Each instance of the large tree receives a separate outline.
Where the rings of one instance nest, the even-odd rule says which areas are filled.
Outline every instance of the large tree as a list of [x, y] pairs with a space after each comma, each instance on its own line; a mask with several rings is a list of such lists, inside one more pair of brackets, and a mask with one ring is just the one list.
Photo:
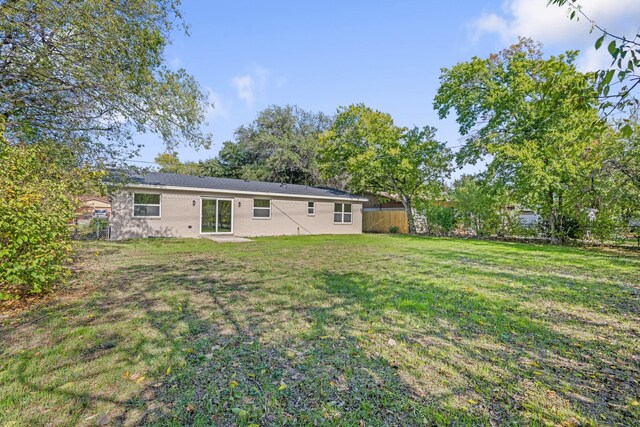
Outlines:
[[190, 161], [184, 162], [180, 161], [177, 152], [164, 152], [155, 157], [154, 161], [158, 167], [158, 171], [164, 173], [171, 173], [193, 175], [203, 175], [200, 165], [200, 162]]
[[115, 154], [127, 154], [136, 149], [129, 138], [133, 132], [152, 132], [160, 135], [169, 149], [180, 142], [198, 146], [209, 144], [209, 137], [200, 131], [208, 101], [195, 80], [183, 70], [171, 71], [164, 63], [164, 50], [175, 27], [183, 25], [179, 12], [180, 0], [96, 1], [54, 0], [3, 0], [0, 4], [0, 114], [7, 126], [2, 132], [10, 143], [50, 140], [62, 144], [75, 144], [75, 149], [89, 155], [106, 158]]
[[626, 121], [632, 129], [631, 133], [622, 132], [612, 135], [613, 143], [609, 148], [608, 155], [606, 162], [607, 167], [619, 173], [625, 183], [633, 187], [636, 193], [640, 195], [640, 119], [637, 109]]
[[435, 128], [429, 127], [408, 129], [396, 126], [389, 114], [374, 110], [362, 104], [340, 107], [332, 128], [321, 136], [321, 169], [325, 177], [344, 180], [351, 191], [395, 195], [401, 200], [406, 211], [410, 233], [416, 233], [414, 217], [414, 198], [442, 191], [444, 179], [449, 176], [452, 157], [445, 144], [435, 140]]
[[272, 106], [260, 112], [254, 121], [237, 129], [235, 133], [235, 141], [226, 141], [216, 160], [204, 162], [203, 167], [212, 173], [228, 177], [276, 182], [311, 185], [321, 184], [317, 163], [318, 136], [330, 127], [332, 120], [329, 116], [304, 110], [296, 106], [287, 105], [285, 106]]
[[607, 142], [600, 147], [599, 154], [602, 158], [602, 167], [595, 176], [593, 182], [581, 193], [585, 196], [589, 196], [597, 200], [599, 209], [613, 210], [620, 216], [624, 223], [628, 224], [630, 219], [637, 220], [640, 216], [640, 124], [635, 112], [627, 122], [632, 126], [632, 132], [628, 133], [608, 129], [603, 138]]
[[584, 74], [577, 71], [574, 64], [578, 52], [571, 52], [555, 57], [543, 58], [539, 45], [528, 39], [521, 39], [519, 43], [497, 54], [485, 59], [474, 57], [471, 61], [458, 64], [451, 68], [442, 70], [441, 81], [434, 103], [441, 119], [446, 117], [452, 109], [456, 111], [461, 134], [465, 136], [465, 143], [458, 156], [459, 163], [473, 163], [483, 157], [490, 159], [489, 174], [514, 187], [520, 202], [532, 208], [538, 208], [548, 221], [549, 236], [553, 239], [564, 236], [562, 221], [563, 212], [576, 206], [567, 199], [573, 186], [599, 168], [598, 157], [593, 155], [604, 126], [598, 115], [598, 103], [593, 74]]
[[134, 132], [152, 132], [160, 135], [168, 149], [185, 142], [193, 146], [208, 146], [210, 137], [201, 131], [208, 100], [196, 81], [183, 70], [173, 71], [164, 65], [164, 51], [176, 26], [183, 26], [178, 9], [180, 0], [137, 0], [127, 1], [105, 0], [0, 0], [0, 182], [0, 263], [4, 266], [0, 275], [0, 296], [42, 291], [62, 279], [71, 246], [68, 226], [77, 206], [76, 195], [80, 192], [97, 190], [102, 174], [93, 172], [101, 162], [114, 163], [134, 154], [138, 148], [130, 139]]

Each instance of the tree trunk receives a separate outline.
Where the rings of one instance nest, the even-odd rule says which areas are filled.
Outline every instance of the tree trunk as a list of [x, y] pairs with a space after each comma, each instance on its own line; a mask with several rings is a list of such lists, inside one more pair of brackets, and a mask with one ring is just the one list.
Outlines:
[[557, 214], [562, 211], [562, 193], [559, 193], [561, 194], [557, 197], [558, 201], [558, 206], [556, 214], [556, 222], [560, 221], [559, 222], [560, 242], [562, 244], [566, 243], [566, 231], [563, 220], [563, 216]]
[[409, 232], [409, 234], [416, 234], [415, 219], [413, 213], [412, 205], [410, 197], [402, 196], [402, 201], [407, 217]]
[[557, 215], [553, 191], [550, 190], [548, 194], [550, 203], [549, 223], [550, 235], [551, 243], [557, 243], [556, 228], [556, 221]]

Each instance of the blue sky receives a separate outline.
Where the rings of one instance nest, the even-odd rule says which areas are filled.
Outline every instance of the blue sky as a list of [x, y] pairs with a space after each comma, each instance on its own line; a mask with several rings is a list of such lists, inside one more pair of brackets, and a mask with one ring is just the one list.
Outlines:
[[[190, 27], [190, 36], [176, 32], [172, 45], [166, 50], [166, 58], [172, 68], [183, 68], [196, 77], [204, 89], [210, 92], [216, 107], [208, 111], [208, 130], [213, 134], [214, 144], [209, 150], [182, 147], [178, 150], [182, 160], [197, 160], [215, 156], [224, 141], [232, 139], [235, 128], [253, 120], [258, 112], [270, 105], [294, 104], [309, 110], [334, 113], [337, 107], [360, 102], [391, 114], [398, 125], [436, 126], [438, 138], [452, 147], [461, 145], [454, 117], [440, 121], [431, 107], [441, 69], [469, 59], [475, 55], [482, 57], [506, 47], [521, 34], [545, 42], [545, 52], [553, 54], [569, 49], [582, 49], [580, 67], [587, 71], [607, 65], [607, 56], [592, 49], [596, 36], [589, 33], [588, 23], [569, 21], [566, 11], [555, 6], [546, 8], [546, 0], [451, 1], [447, 2], [405, 1], [326, 1], [320, 2], [290, 1], [184, 1], [182, 8], [184, 18]], [[583, 10], [611, 30], [632, 34], [640, 24], [640, 0], [582, 0]], [[144, 147], [138, 160], [151, 161], [163, 148], [160, 139], [152, 135], [141, 135], [137, 139]]]

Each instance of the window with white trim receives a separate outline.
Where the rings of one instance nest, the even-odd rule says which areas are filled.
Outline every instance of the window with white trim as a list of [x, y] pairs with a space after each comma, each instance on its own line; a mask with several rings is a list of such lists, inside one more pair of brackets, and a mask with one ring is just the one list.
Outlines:
[[307, 211], [307, 215], [310, 216], [315, 216], [315, 202], [308, 202]]
[[352, 205], [348, 203], [334, 203], [334, 223], [347, 224], [352, 224]]
[[134, 197], [133, 214], [134, 217], [160, 217], [160, 201], [161, 197], [160, 194], [134, 193]]
[[253, 218], [266, 219], [271, 218], [271, 199], [253, 199]]

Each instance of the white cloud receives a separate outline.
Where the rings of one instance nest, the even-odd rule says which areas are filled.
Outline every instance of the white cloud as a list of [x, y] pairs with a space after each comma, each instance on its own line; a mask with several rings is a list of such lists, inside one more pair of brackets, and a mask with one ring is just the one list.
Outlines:
[[[245, 74], [234, 76], [231, 81], [231, 85], [236, 91], [238, 98], [246, 103], [249, 108], [253, 107], [255, 101], [264, 95], [268, 86], [271, 86], [272, 74], [269, 69], [259, 66], [254, 66]], [[276, 87], [281, 87], [280, 80], [276, 81]]]
[[511, 31], [507, 22], [504, 18], [494, 13], [484, 13], [473, 22], [471, 26], [472, 32], [471, 38], [474, 43], [477, 43], [482, 36], [486, 34], [496, 34], [505, 42], [509, 41], [512, 37], [510, 33]]
[[598, 50], [592, 47], [590, 47], [582, 50], [577, 63], [579, 68], [584, 72], [595, 71], [601, 70], [610, 67], [612, 60], [612, 58], [606, 49], [602, 48]]
[[242, 75], [236, 76], [232, 79], [231, 83], [232, 87], [236, 88], [238, 98], [246, 102], [249, 107], [252, 107], [255, 100], [255, 84], [252, 76], [247, 74], [248, 75]]
[[[584, 54], [579, 64], [585, 70], [596, 69], [606, 65], [607, 53], [596, 52], [593, 45], [600, 32], [595, 31], [590, 35], [591, 24], [583, 17], [578, 21], [569, 19], [569, 8], [552, 5], [547, 6], [547, 0], [504, 0], [500, 11], [485, 12], [470, 24], [470, 35], [472, 42], [476, 42], [485, 35], [497, 35], [505, 45], [515, 40], [519, 36], [530, 37], [547, 45], [553, 45], [568, 49], [580, 49]], [[640, 0], [579, 0], [578, 3], [586, 15], [595, 20], [597, 24], [615, 34], [635, 35], [638, 29], [637, 17], [640, 16]]]

